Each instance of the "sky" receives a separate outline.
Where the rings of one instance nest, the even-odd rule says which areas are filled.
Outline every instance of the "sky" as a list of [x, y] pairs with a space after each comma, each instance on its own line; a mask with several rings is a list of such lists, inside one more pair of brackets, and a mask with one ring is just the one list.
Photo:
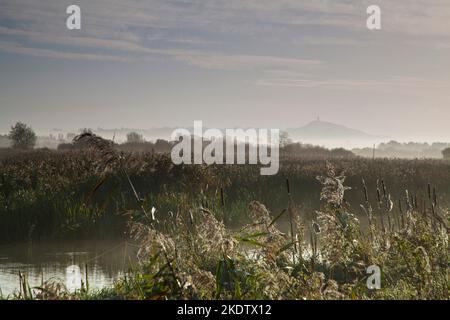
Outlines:
[[[318, 118], [379, 135], [395, 137], [399, 139], [450, 141], [450, 0], [334, 0], [79, 0], [0, 0], [0, 132], [6, 133], [16, 121], [26, 122], [39, 132], [56, 128], [147, 128], [169, 126], [192, 126], [194, 120], [202, 120], [207, 127], [228, 128], [238, 127], [283, 128], [298, 127]], [[73, 3], [81, 7], [81, 30], [67, 30], [66, 25], [66, 8]], [[381, 8], [382, 30], [367, 30], [367, 6], [375, 4]]]

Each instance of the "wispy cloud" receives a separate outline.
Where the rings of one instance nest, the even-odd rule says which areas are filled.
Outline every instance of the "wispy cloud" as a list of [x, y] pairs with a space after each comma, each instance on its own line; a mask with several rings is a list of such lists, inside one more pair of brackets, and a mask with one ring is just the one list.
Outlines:
[[228, 55], [197, 53], [189, 54], [185, 53], [177, 56], [177, 59], [185, 61], [192, 65], [209, 69], [233, 69], [242, 70], [260, 68], [262, 67], [267, 68], [271, 68], [275, 67], [280, 68], [291, 68], [312, 67], [316, 67], [322, 65], [323, 61], [316, 60], [284, 58], [269, 56], [245, 55]]
[[18, 43], [5, 41], [0, 41], [0, 51], [17, 54], [24, 54], [39, 57], [43, 57], [61, 59], [78, 60], [101, 61], [127, 62], [131, 62], [133, 60], [128, 57], [122, 57], [115, 55], [113, 55], [82, 53], [65, 52], [56, 50], [28, 47], [22, 45]]
[[[268, 50], [273, 39], [309, 46], [325, 45], [334, 46], [358, 45], [362, 34], [366, 35], [365, 22], [365, 9], [370, 1], [349, 0], [345, 1], [249, 0], [174, 1], [160, 0], [80, 0], [83, 16], [83, 29], [74, 36], [64, 28], [65, 8], [70, 3], [66, 1], [3, 0], [0, 4], [0, 21], [6, 21], [5, 25], [0, 24], [0, 34], [12, 37], [14, 42], [21, 42], [23, 37], [30, 41], [20, 47], [38, 48], [43, 43], [65, 46], [64, 51], [76, 46], [91, 48], [90, 54], [101, 56], [96, 50], [106, 49], [142, 55], [163, 54], [202, 68], [235, 68], [241, 66], [245, 68], [263, 64], [292, 66], [311, 65], [311, 59], [287, 59], [262, 52], [256, 55], [245, 52], [245, 42], [252, 42], [257, 35], [259, 43], [267, 43]], [[446, 0], [429, 0], [391, 1], [379, 0], [383, 15], [383, 31], [386, 38], [395, 34], [433, 36], [438, 43], [446, 43], [442, 38], [449, 39], [448, 22], [450, 18], [450, 3]], [[217, 53], [221, 39], [226, 39], [228, 53]], [[193, 53], [182, 51], [190, 51], [197, 45], [202, 47]], [[153, 42], [147, 40], [157, 34]], [[30, 50], [30, 54], [34, 54], [37, 50]]]
[[[371, 32], [366, 28], [366, 8], [373, 0], [106, 0], [0, 0], [0, 39], [1, 97], [9, 99], [3, 104], [11, 114], [9, 119], [0, 116], [0, 124], [8, 125], [12, 118], [27, 114], [30, 101], [38, 100], [43, 107], [53, 108], [57, 105], [66, 105], [61, 111], [61, 122], [72, 121], [66, 116], [81, 102], [66, 102], [65, 97], [57, 92], [35, 89], [45, 83], [45, 89], [59, 86], [70, 91], [70, 86], [62, 80], [70, 77], [71, 69], [66, 67], [64, 60], [90, 61], [86, 67], [79, 63], [80, 88], [98, 86], [101, 90], [89, 91], [83, 104], [101, 115], [108, 111], [117, 125], [123, 125], [123, 104], [136, 109], [134, 122], [145, 126], [148, 118], [160, 123], [183, 121], [195, 116], [226, 119], [227, 123], [261, 121], [295, 123], [299, 117], [313, 116], [320, 110], [338, 118], [346, 115], [335, 110], [336, 104], [355, 114], [361, 113], [361, 105], [377, 105], [373, 110], [388, 110], [392, 119], [401, 119], [406, 114], [413, 116], [411, 110], [425, 110], [429, 107], [440, 111], [440, 124], [449, 132], [444, 120], [448, 114], [450, 80], [448, 55], [450, 51], [450, 0], [375, 0], [382, 10], [382, 30]], [[66, 6], [75, 3], [82, 7], [82, 29], [77, 31], [66, 30]], [[58, 59], [50, 71], [36, 57]], [[410, 122], [414, 129], [424, 125], [423, 116], [418, 114], [416, 122]], [[54, 125], [43, 117], [35, 121]], [[298, 108], [299, 104], [315, 106], [311, 108]], [[106, 69], [110, 78], [97, 71]], [[15, 68], [23, 60], [26, 67]], [[283, 113], [278, 111], [284, 106], [289, 110]], [[108, 92], [109, 100], [105, 101], [104, 92]], [[20, 55], [20, 61], [10, 55]], [[27, 77], [30, 72], [39, 77]], [[376, 122], [370, 117], [369, 126]], [[84, 121], [73, 120], [84, 126]], [[435, 121], [428, 128], [436, 127]], [[180, 104], [187, 107], [181, 111]]]
[[353, 90], [357, 88], [364, 88], [368, 89], [385, 88], [399, 88], [428, 90], [433, 89], [437, 90], [450, 89], [450, 81], [440, 81], [410, 77], [391, 76], [385, 79], [376, 80], [368, 79], [369, 80], [362, 79], [358, 80], [352, 79], [331, 79], [327, 80], [288, 78], [271, 78], [259, 79], [255, 84], [262, 86], [292, 87], [307, 88], [317, 88], [340, 89]]
[[[318, 60], [286, 58], [270, 56], [250, 55], [229, 55], [212, 52], [176, 49], [159, 49], [149, 48], [134, 42], [119, 40], [104, 39], [80, 36], [55, 36], [33, 31], [0, 27], [0, 34], [23, 37], [34, 43], [54, 44], [66, 47], [85, 48], [99, 48], [113, 50], [117, 55], [71, 53], [54, 50], [48, 50], [22, 45], [16, 42], [4, 42], [0, 47], [2, 51], [46, 57], [88, 60], [124, 61], [129, 62], [135, 60], [146, 60], [150, 58], [148, 55], [157, 55], [170, 57], [179, 61], [186, 62], [193, 66], [209, 69], [222, 69], [239, 70], [277, 67], [278, 68], [297, 68], [309, 66], [318, 66], [324, 63]], [[125, 57], [116, 53], [142, 54], [141, 56]]]

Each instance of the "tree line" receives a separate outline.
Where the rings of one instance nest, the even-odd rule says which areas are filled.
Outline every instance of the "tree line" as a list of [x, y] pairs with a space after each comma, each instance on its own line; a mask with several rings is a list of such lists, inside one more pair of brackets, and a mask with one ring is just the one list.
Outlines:
[[[328, 149], [323, 147], [306, 144], [292, 142], [288, 137], [283, 137], [283, 141], [280, 152], [282, 156], [296, 156], [316, 158], [347, 158], [356, 156], [353, 152], [342, 148]], [[155, 141], [146, 141], [141, 133], [129, 132], [124, 143], [114, 143], [114, 146], [117, 150], [127, 152], [143, 152], [166, 153], [170, 152], [176, 141], [170, 141], [162, 139], [158, 139]], [[12, 126], [8, 135], [4, 136], [0, 136], [0, 140], [8, 140], [12, 149], [21, 150], [30, 150], [35, 148], [37, 139], [37, 135], [31, 127], [22, 122], [18, 122]], [[386, 144], [380, 144], [376, 151], [378, 152], [387, 150], [391, 151], [394, 149], [409, 149], [418, 145], [422, 146], [425, 144], [402, 144], [392, 141]], [[81, 141], [71, 141], [73, 142], [59, 144], [57, 149], [60, 151], [79, 150], [88, 149], [88, 145]], [[443, 149], [441, 152], [444, 159], [450, 159], [450, 147]], [[356, 155], [362, 155], [360, 150], [356, 149]], [[438, 146], [434, 144], [425, 146], [434, 147]], [[446, 144], [439, 144], [442, 148]], [[367, 152], [374, 152], [367, 148]], [[85, 131], [90, 131], [90, 129], [82, 129]]]

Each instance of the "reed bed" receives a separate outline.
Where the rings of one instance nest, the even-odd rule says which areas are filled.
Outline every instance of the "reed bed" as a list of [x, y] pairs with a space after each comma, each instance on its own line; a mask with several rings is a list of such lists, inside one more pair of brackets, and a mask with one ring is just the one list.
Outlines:
[[[26, 277], [21, 278], [22, 294], [14, 297], [20, 299], [448, 299], [449, 268], [448, 249], [449, 208], [447, 199], [450, 177], [449, 162], [426, 160], [421, 161], [348, 159], [325, 161], [298, 159], [283, 159], [278, 176], [260, 177], [257, 166], [173, 166], [168, 155], [118, 153], [100, 142], [90, 152], [35, 152], [2, 160], [0, 168], [0, 234], [3, 241], [30, 239], [36, 241], [46, 235], [51, 237], [122, 236], [130, 237], [139, 244], [139, 267], [110, 288], [94, 292], [85, 284], [80, 292], [69, 292], [59, 283], [44, 283], [38, 288], [27, 288]], [[382, 270], [380, 290], [368, 289], [366, 282], [368, 277], [367, 268], [372, 265], [378, 265]]]
[[[311, 220], [319, 205], [320, 184], [315, 177], [326, 172], [326, 160], [282, 158], [280, 172], [275, 176], [259, 176], [259, 167], [250, 165], [222, 166], [174, 166], [168, 155], [147, 153], [121, 154], [121, 168], [114, 167], [112, 162], [105, 167], [102, 155], [95, 151], [72, 152], [35, 151], [11, 156], [0, 161], [0, 242], [48, 240], [62, 238], [108, 238], [121, 236], [125, 232], [129, 211], [154, 206], [166, 216], [168, 212], [176, 212], [180, 207], [207, 204], [231, 228], [249, 222], [246, 209], [249, 202], [255, 200], [265, 204], [271, 212], [280, 212], [290, 198], [301, 208], [300, 213]], [[450, 162], [431, 160], [373, 160], [357, 158], [329, 161], [339, 170], [346, 169], [347, 184], [352, 188], [346, 192], [346, 200], [363, 219], [365, 215], [360, 209], [361, 181], [364, 177], [367, 186], [374, 186], [382, 180], [389, 186], [391, 197], [395, 203], [394, 210], [399, 211], [398, 201], [403, 198], [406, 188], [422, 212], [426, 207], [428, 195], [427, 187], [430, 182], [437, 190], [438, 201], [441, 207], [450, 207]], [[286, 179], [290, 180], [291, 188], [289, 195], [286, 191]], [[130, 187], [129, 180], [133, 182], [134, 190]], [[136, 196], [143, 201], [136, 202]]]

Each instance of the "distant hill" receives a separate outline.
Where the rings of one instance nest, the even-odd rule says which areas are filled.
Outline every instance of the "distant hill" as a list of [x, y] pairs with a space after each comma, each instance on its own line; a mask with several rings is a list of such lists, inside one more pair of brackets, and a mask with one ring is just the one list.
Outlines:
[[302, 137], [306, 139], [311, 139], [340, 138], [347, 139], [352, 138], [365, 139], [372, 138], [376, 137], [359, 130], [350, 128], [345, 126], [324, 121], [317, 120], [309, 123], [304, 126], [294, 129], [287, 129], [287, 131], [291, 136], [295, 136]]
[[[362, 131], [326, 121], [315, 120], [301, 127], [284, 130], [294, 142], [299, 142], [303, 144], [309, 144], [331, 148], [336, 148], [343, 147], [349, 149], [371, 147], [375, 144], [391, 141], [392, 138], [383, 137], [370, 134]], [[143, 129], [141, 128], [109, 128], [111, 129], [101, 128], [93, 129], [93, 132], [107, 139], [114, 139], [115, 142], [120, 143], [126, 141], [126, 135], [130, 132], [135, 132], [141, 135], [148, 141], [155, 141], [158, 139], [170, 140], [172, 133], [177, 127], [169, 127], [164, 127]], [[60, 135], [62, 132], [49, 132], [53, 135]], [[188, 131], [193, 132], [193, 127], [185, 127]], [[81, 130], [73, 130], [70, 132], [78, 132]], [[205, 125], [202, 130], [208, 129]]]
[[360, 130], [349, 128], [345, 126], [325, 121], [316, 120], [298, 128], [291, 128], [286, 130], [292, 140], [300, 142], [326, 146], [329, 147], [348, 147], [367, 146], [373, 143], [379, 143], [384, 141], [388, 138], [369, 134]]
[[[371, 135], [362, 131], [325, 121], [316, 120], [311, 122], [304, 126], [297, 128], [289, 129], [285, 130], [292, 139], [304, 142], [309, 142], [305, 140], [341, 139], [374, 139], [379, 137]], [[161, 128], [139, 129], [101, 129], [93, 130], [98, 134], [106, 136], [111, 136], [115, 133], [116, 138], [122, 138], [126, 136], [126, 133], [133, 131], [143, 135], [147, 139], [170, 139], [171, 134], [177, 128], [173, 127], [159, 127]], [[191, 131], [194, 128], [185, 128]], [[204, 131], [208, 128], [204, 127]]]

